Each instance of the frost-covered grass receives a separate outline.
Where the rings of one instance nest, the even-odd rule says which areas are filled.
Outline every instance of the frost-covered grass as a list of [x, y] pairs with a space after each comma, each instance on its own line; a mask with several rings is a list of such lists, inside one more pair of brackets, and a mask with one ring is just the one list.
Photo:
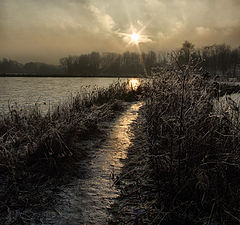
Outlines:
[[[215, 111], [214, 102], [219, 86], [204, 79], [187, 68], [183, 71], [173, 70], [163, 71], [156, 73], [156, 77], [147, 85], [145, 93], [146, 100], [145, 113], [147, 121], [147, 128], [149, 139], [151, 160], [158, 189], [158, 205], [159, 213], [156, 219], [156, 224], [200, 224], [239, 224], [240, 220], [239, 214], [240, 172], [240, 121], [239, 117], [240, 113], [239, 108], [235, 107], [233, 102], [229, 101], [226, 109]], [[221, 90], [224, 95], [225, 85]], [[218, 223], [212, 223], [214, 221]]]
[[[79, 143], [87, 140], [90, 141], [104, 134], [99, 125], [102, 121], [110, 121], [116, 116], [118, 112], [124, 109], [123, 101], [135, 101], [138, 97], [138, 90], [134, 90], [128, 83], [115, 83], [108, 88], [95, 90], [90, 94], [83, 96], [79, 94], [71, 98], [71, 100], [60, 105], [50, 112], [46, 114], [41, 113], [40, 109], [37, 105], [33, 108], [27, 111], [10, 108], [8, 113], [0, 120], [0, 182], [0, 224], [7, 224], [18, 223], [27, 224], [33, 222], [29, 217], [30, 214], [37, 215], [35, 211], [43, 210], [51, 204], [54, 200], [54, 195], [56, 187], [56, 182], [62, 184], [64, 179], [71, 179], [77, 172], [77, 164], [81, 163], [81, 159], [88, 153], [80, 147]], [[34, 222], [40, 225], [41, 221]], [[26, 217], [24, 212], [27, 212]]]
[[10, 109], [9, 113], [4, 116], [0, 121], [0, 168], [9, 172], [14, 177], [16, 167], [23, 165], [30, 160], [38, 161], [43, 159], [52, 163], [51, 167], [55, 165], [57, 160], [63, 158], [81, 156], [81, 153], [72, 146], [75, 140], [80, 141], [83, 139], [89, 138], [99, 132], [98, 125], [98, 121], [110, 119], [113, 115], [113, 111], [119, 111], [122, 107], [118, 100], [125, 101], [136, 100], [137, 95], [137, 91], [129, 87], [128, 83], [115, 83], [108, 88], [96, 90], [84, 97], [80, 94], [73, 97], [70, 101], [55, 108], [53, 112], [43, 115], [37, 105], [29, 111]]

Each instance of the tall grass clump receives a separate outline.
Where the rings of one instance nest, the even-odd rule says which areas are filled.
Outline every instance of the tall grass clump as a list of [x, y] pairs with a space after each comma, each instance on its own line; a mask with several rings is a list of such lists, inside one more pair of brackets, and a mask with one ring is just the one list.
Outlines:
[[216, 93], [216, 84], [207, 80], [196, 71], [194, 66], [186, 65], [181, 67], [177, 64], [178, 68], [174, 67], [156, 72], [154, 77], [145, 88], [145, 94], [146, 99], [145, 112], [147, 123], [148, 138], [150, 145], [150, 153], [154, 174], [158, 187], [158, 205], [159, 213], [156, 217], [156, 224], [228, 224], [240, 224], [240, 219], [239, 213], [240, 207], [240, 148], [239, 144], [240, 136], [240, 132], [239, 107], [229, 107], [216, 111], [214, 105]]

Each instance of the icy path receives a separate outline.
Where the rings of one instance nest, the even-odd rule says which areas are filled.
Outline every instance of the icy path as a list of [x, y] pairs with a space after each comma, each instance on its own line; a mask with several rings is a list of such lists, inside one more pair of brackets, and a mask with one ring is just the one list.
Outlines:
[[86, 159], [82, 161], [78, 172], [83, 176], [69, 185], [61, 188], [60, 195], [60, 200], [57, 204], [54, 211], [46, 212], [43, 219], [43, 224], [88, 224], [100, 224], [106, 224], [110, 217], [108, 211], [115, 198], [119, 196], [119, 190], [116, 189], [112, 177], [116, 178], [120, 173], [123, 166], [122, 160], [127, 157], [128, 148], [131, 144], [131, 140], [133, 135], [130, 131], [130, 124], [137, 119], [139, 109], [143, 103], [140, 102], [129, 104], [128, 108], [113, 122], [107, 125], [109, 135], [105, 141], [99, 146], [92, 146], [89, 151], [89, 155]]

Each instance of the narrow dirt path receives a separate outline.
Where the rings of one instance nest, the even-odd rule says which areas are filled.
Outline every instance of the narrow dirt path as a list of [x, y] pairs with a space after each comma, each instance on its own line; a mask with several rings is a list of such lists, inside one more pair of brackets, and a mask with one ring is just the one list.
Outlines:
[[113, 183], [118, 179], [123, 165], [123, 160], [126, 159], [129, 147], [132, 144], [133, 134], [130, 129], [130, 124], [137, 120], [139, 108], [142, 106], [142, 102], [129, 103], [126, 111], [125, 111], [113, 122], [105, 124], [105, 129], [107, 129], [108, 137], [98, 146], [94, 145], [94, 143], [87, 143], [89, 148], [88, 157], [79, 164], [79, 173], [81, 176], [69, 185], [60, 188], [59, 196], [59, 200], [53, 210], [45, 212], [42, 220], [43, 224], [72, 224], [106, 224], [111, 218], [109, 210], [114, 201], [120, 194], [120, 190]]
[[111, 208], [112, 217], [108, 225], [136, 225], [155, 224], [161, 212], [157, 207], [157, 203], [156, 201], [158, 192], [157, 188], [152, 171], [151, 155], [149, 155], [149, 148], [148, 139], [145, 121], [144, 111], [140, 108], [138, 117], [136, 121], [131, 124], [131, 132], [133, 135], [132, 143], [128, 150], [127, 157], [125, 161], [119, 177], [119, 181], [116, 186], [120, 191], [121, 194], [115, 199], [114, 203]]

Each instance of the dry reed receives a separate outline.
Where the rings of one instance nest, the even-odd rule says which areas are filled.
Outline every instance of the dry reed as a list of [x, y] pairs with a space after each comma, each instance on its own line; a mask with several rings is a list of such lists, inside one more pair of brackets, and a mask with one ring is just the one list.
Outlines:
[[163, 70], [155, 73], [155, 78], [145, 86], [145, 92], [146, 101], [145, 110], [145, 114], [147, 121], [148, 138], [150, 145], [150, 154], [156, 181], [158, 185], [158, 207], [163, 217], [159, 216], [155, 224], [239, 224], [240, 218], [239, 214], [240, 172], [239, 142], [240, 138], [239, 119], [239, 107], [231, 107], [230, 100], [228, 105], [231, 109], [231, 112], [223, 109], [220, 111], [215, 111], [214, 102], [214, 98], [218, 92], [219, 85], [209, 81], [197, 73], [189, 66], [185, 66], [185, 68], [180, 70], [179, 69]]

